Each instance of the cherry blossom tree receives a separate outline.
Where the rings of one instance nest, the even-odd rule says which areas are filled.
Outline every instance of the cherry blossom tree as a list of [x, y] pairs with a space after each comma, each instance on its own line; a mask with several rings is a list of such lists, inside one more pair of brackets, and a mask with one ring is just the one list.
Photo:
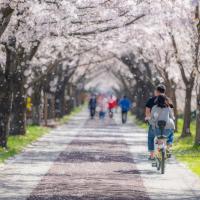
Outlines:
[[[92, 1], [88, 0], [34, 0], [30, 1], [18, 0], [2, 0], [0, 4], [0, 109], [0, 146], [6, 147], [6, 142], [8, 134], [26, 134], [26, 101], [28, 96], [32, 96], [33, 110], [33, 120], [34, 124], [40, 124], [43, 98], [46, 93], [51, 93], [55, 99], [55, 108], [59, 112], [56, 114], [63, 117], [66, 97], [73, 84], [73, 95], [77, 97], [78, 85], [85, 85], [98, 77], [109, 76], [121, 88], [130, 94], [136, 103], [138, 117], [143, 118], [145, 101], [151, 95], [156, 84], [163, 81], [167, 86], [167, 95], [171, 97], [175, 106], [175, 112], [177, 116], [178, 88], [184, 86], [186, 97], [184, 113], [184, 124], [182, 136], [190, 135], [190, 125], [191, 101], [195, 86], [198, 81], [199, 57], [199, 26], [198, 1], [166, 0], [143, 1], [99, 0]], [[199, 116], [197, 111], [197, 126]], [[200, 134], [196, 134], [198, 139]], [[197, 103], [199, 99], [197, 94]]]
[[[195, 12], [193, 12], [196, 8], [192, 10], [191, 7], [189, 10], [186, 6], [188, 6], [185, 4], [185, 7], [181, 7], [183, 8], [176, 11], [179, 12], [179, 18], [175, 21], [177, 22], [176, 26], [177, 28], [177, 24], [181, 27], [178, 29], [173, 26], [171, 32], [169, 33], [171, 37], [173, 47], [177, 63], [179, 67], [183, 81], [185, 85], [186, 91], [185, 105], [184, 114], [184, 123], [183, 127], [182, 136], [183, 137], [187, 136], [191, 134], [190, 130], [191, 114], [191, 105], [192, 93], [194, 88], [195, 82], [195, 80], [197, 76], [197, 71], [199, 63], [199, 56], [200, 38], [198, 32], [198, 26], [195, 20]], [[181, 35], [178, 34], [181, 33]], [[184, 21], [182, 20], [185, 19]]]

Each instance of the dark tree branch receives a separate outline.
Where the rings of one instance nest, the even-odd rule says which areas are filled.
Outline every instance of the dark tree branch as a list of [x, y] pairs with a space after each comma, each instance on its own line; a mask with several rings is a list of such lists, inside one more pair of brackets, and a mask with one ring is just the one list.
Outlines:
[[170, 32], [169, 34], [171, 38], [172, 43], [174, 50], [174, 51], [176, 58], [177, 63], [180, 69], [183, 80], [185, 84], [185, 85], [189, 84], [189, 81], [187, 77], [184, 69], [183, 62], [180, 60], [179, 55], [179, 54], [176, 42], [174, 35]]
[[36, 53], [39, 47], [41, 42], [40, 41], [36, 41], [30, 51], [30, 53], [28, 57], [28, 60], [31, 61]]
[[77, 32], [73, 32], [68, 34], [70, 36], [83, 36], [94, 35], [99, 33], [103, 33], [114, 30], [124, 27], [127, 27], [133, 24], [137, 21], [145, 16], [145, 14], [141, 14], [143, 15], [140, 15], [137, 17], [127, 22], [122, 26], [115, 25], [108, 27], [96, 29], [97, 30], [87, 31], [79, 32], [79, 31]]
[[2, 36], [8, 25], [10, 21], [10, 19], [14, 10], [9, 6], [8, 6], [4, 8], [1, 8], [0, 11], [0, 15], [2, 15], [2, 18], [0, 18], [0, 37]]

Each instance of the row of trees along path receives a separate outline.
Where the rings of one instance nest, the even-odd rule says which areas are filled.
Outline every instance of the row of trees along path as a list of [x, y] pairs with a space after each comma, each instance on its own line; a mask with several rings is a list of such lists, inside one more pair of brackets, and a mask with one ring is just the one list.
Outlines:
[[[72, 101], [80, 103], [83, 89], [93, 80], [103, 74], [107, 75], [118, 84], [112, 87], [118, 94], [127, 93], [136, 104], [133, 112], [139, 119], [143, 119], [145, 102], [148, 97], [152, 95], [154, 87], [161, 82], [168, 86], [167, 95], [174, 101], [176, 120], [179, 112], [184, 112], [184, 122], [181, 137], [190, 136], [191, 110], [196, 109], [196, 122], [197, 126], [195, 143], [200, 144], [200, 99], [199, 68], [200, 58], [199, 54], [200, 48], [200, 20], [199, 1], [165, 0], [156, 0], [152, 2], [145, 0], [141, 2], [135, 1], [123, 1], [117, 0], [113, 1], [101, 0], [92, 2], [88, 0], [84, 1], [48, 0], [19, 1], [15, 0], [1, 0], [0, 5], [0, 135], [0, 146], [6, 147], [9, 134], [26, 134], [27, 100], [32, 103], [32, 114], [28, 116], [33, 124], [40, 124], [42, 120], [41, 110], [45, 111], [42, 118], [52, 117], [61, 117], [72, 109]], [[50, 112], [46, 105], [51, 105]]]

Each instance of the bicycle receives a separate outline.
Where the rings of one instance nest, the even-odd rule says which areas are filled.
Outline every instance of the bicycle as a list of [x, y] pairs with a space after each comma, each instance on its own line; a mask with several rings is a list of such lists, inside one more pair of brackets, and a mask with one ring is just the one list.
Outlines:
[[155, 155], [155, 163], [152, 163], [152, 166], [157, 168], [158, 171], [161, 171], [161, 174], [163, 174], [165, 173], [166, 161], [167, 157], [168, 159], [167, 152], [167, 136], [164, 135], [164, 129], [166, 125], [166, 121], [158, 121], [158, 126], [160, 130], [161, 135], [156, 136], [155, 141], [155, 150], [156, 148]]

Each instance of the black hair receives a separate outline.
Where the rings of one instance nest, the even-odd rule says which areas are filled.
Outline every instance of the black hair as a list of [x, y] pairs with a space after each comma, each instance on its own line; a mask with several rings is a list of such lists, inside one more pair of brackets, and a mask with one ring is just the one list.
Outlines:
[[167, 100], [166, 96], [162, 95], [159, 95], [157, 98], [156, 103], [158, 107], [163, 108], [164, 108], [168, 107]]
[[161, 84], [159, 84], [156, 88], [156, 90], [162, 94], [164, 94], [166, 90], [166, 89], [165, 85]]

